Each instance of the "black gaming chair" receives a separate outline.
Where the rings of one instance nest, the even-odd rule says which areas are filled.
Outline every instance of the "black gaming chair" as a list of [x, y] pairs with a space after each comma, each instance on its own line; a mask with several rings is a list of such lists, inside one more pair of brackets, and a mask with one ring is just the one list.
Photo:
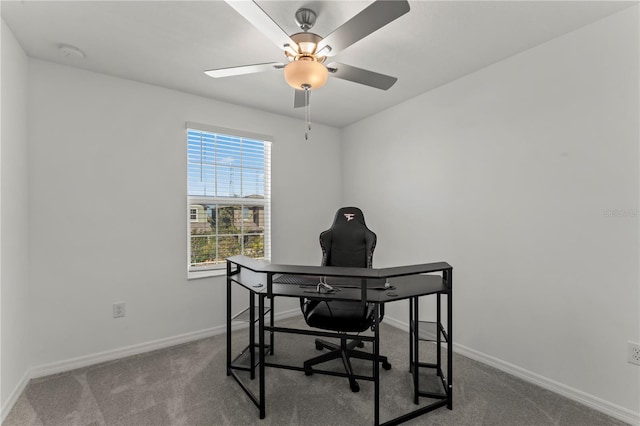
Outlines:
[[[372, 268], [372, 260], [377, 238], [375, 233], [367, 228], [362, 211], [354, 207], [342, 207], [337, 212], [332, 227], [320, 234], [320, 243], [323, 255], [322, 266], [356, 267]], [[301, 307], [306, 323], [311, 327], [340, 332], [360, 333], [371, 327], [374, 321], [374, 306], [357, 301], [320, 301], [301, 298]], [[373, 360], [373, 354], [356, 350], [355, 347], [364, 347], [363, 342], [358, 340], [347, 341], [346, 337], [337, 345], [317, 338], [315, 342], [317, 350], [330, 349], [328, 353], [315, 357], [304, 362], [305, 375], [313, 375], [312, 366], [331, 360], [341, 358], [348, 376], [351, 390], [355, 392], [359, 392], [359, 385], [355, 379], [350, 358]], [[391, 366], [386, 357], [380, 355], [379, 359], [384, 369], [389, 370]]]

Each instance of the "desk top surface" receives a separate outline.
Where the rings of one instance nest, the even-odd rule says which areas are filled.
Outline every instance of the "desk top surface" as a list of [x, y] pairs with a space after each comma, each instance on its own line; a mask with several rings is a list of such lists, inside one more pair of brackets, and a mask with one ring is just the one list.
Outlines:
[[365, 278], [387, 278], [424, 273], [437, 272], [454, 269], [446, 262], [440, 262], [410, 265], [382, 268], [366, 268], [323, 266], [295, 265], [274, 264], [264, 261], [257, 260], [241, 255], [228, 258], [227, 261], [233, 263], [256, 272], [276, 274], [278, 273], [287, 274], [344, 277]]
[[[365, 298], [367, 302], [382, 303], [423, 295], [449, 292], [451, 289], [440, 275], [427, 275], [423, 273], [450, 270], [451, 266], [444, 262], [381, 269], [321, 267], [289, 265], [274, 265], [243, 257], [237, 256], [228, 260], [243, 267], [231, 277], [233, 281], [254, 292], [264, 294], [268, 293], [267, 274], [272, 273], [272, 294], [276, 296], [299, 297], [321, 300], [346, 300], [353, 301]], [[333, 287], [335, 291], [318, 293], [317, 285], [321, 280]]]

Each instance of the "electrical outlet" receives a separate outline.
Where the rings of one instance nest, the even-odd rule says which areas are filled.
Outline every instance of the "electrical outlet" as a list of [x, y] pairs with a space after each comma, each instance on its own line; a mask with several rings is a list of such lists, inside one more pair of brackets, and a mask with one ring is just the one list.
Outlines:
[[629, 341], [628, 344], [628, 362], [633, 364], [640, 365], [640, 344]]
[[125, 317], [126, 310], [125, 309], [125, 302], [118, 302], [113, 304], [113, 318], [116, 318]]

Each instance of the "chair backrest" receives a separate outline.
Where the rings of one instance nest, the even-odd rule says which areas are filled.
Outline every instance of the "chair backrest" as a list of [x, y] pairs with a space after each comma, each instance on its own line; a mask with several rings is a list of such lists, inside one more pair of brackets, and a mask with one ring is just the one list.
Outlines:
[[344, 207], [337, 210], [332, 227], [320, 234], [320, 243], [323, 255], [322, 262], [322, 266], [359, 267], [363, 267], [372, 268], [372, 260], [377, 238], [375, 233], [367, 228], [362, 211], [358, 208], [354, 207]]
[[[372, 268], [372, 261], [377, 239], [376, 234], [367, 228], [362, 211], [355, 207], [344, 207], [337, 210], [332, 227], [321, 233], [319, 239], [323, 254], [321, 266], [356, 267]], [[309, 326], [336, 331], [363, 331], [372, 326], [373, 316], [373, 305], [364, 301], [345, 301], [317, 300], [301, 298], [300, 303], [305, 320]], [[381, 305], [381, 315], [378, 321], [382, 319], [385, 305]], [[334, 311], [341, 314], [334, 319]]]

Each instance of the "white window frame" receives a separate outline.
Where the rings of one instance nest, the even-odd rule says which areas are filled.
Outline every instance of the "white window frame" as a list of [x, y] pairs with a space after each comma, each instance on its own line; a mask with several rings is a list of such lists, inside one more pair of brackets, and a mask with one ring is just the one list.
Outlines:
[[[190, 196], [187, 191], [187, 239], [187, 278], [192, 279], [226, 275], [226, 264], [197, 268], [191, 267], [191, 222], [192, 224], [190, 204], [215, 204], [219, 206], [249, 206], [262, 205], [264, 209], [264, 258], [268, 262], [271, 258], [271, 145], [272, 137], [268, 135], [204, 124], [191, 122], [185, 122], [185, 143], [188, 136], [188, 130], [193, 130], [232, 136], [236, 137], [263, 141], [265, 152], [264, 177], [264, 199], [232, 197], [216, 197]], [[188, 189], [189, 181], [187, 176], [186, 183]], [[187, 155], [186, 162], [188, 167], [189, 161]]]

